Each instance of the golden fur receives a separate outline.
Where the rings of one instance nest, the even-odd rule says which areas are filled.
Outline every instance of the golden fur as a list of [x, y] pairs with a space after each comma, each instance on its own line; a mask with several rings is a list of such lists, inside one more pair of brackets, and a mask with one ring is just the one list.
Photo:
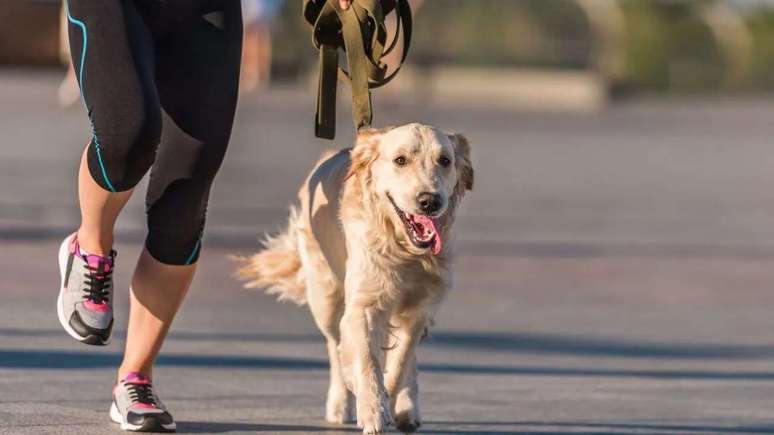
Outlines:
[[[331, 380], [326, 407], [326, 420], [341, 423], [351, 419], [354, 399], [357, 422], [365, 433], [381, 433], [385, 426], [394, 422], [404, 433], [416, 430], [420, 423], [416, 370], [415, 347], [430, 325], [435, 312], [450, 284], [450, 262], [453, 251], [453, 223], [460, 200], [474, 186], [469, 142], [461, 135], [444, 133], [432, 127], [411, 123], [400, 127], [368, 131], [358, 134], [354, 148], [324, 154], [299, 192], [300, 208], [291, 208], [287, 230], [266, 240], [264, 249], [248, 258], [242, 258], [238, 276], [247, 282], [246, 286], [266, 288], [281, 299], [309, 305], [316, 323], [327, 340], [331, 369]], [[442, 252], [436, 256], [412, 243], [387, 197], [388, 191], [399, 208], [414, 214], [416, 193], [424, 191], [438, 192], [444, 199], [443, 213], [438, 217], [438, 230], [444, 243]], [[407, 155], [409, 163], [398, 169], [393, 162], [396, 154]], [[450, 157], [454, 163], [442, 168], [437, 162], [441, 155]]]

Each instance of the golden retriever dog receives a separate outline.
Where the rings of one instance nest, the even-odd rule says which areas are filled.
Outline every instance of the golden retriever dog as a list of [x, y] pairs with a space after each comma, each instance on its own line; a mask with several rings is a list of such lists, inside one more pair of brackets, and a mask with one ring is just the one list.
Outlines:
[[288, 227], [282, 234], [267, 238], [264, 249], [251, 257], [238, 259], [241, 264], [237, 275], [248, 282], [245, 286], [265, 288], [280, 299], [308, 304], [317, 325], [326, 339], [330, 363], [330, 383], [326, 405], [326, 420], [337, 423], [352, 421], [353, 401], [357, 424], [368, 434], [378, 434], [393, 422], [401, 432], [414, 432], [420, 425], [415, 348], [431, 324], [434, 315], [450, 284], [450, 265], [453, 249], [453, 224], [460, 201], [474, 183], [469, 142], [462, 135], [445, 133], [427, 125], [410, 124], [393, 128], [365, 130], [358, 135], [353, 148], [326, 153], [314, 168], [299, 193], [300, 208], [291, 208]]

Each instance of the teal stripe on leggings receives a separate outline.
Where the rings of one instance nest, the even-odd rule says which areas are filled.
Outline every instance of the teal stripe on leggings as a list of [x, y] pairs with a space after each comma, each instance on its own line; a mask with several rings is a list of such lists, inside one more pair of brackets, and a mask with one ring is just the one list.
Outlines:
[[[82, 50], [79, 68], [79, 82], [81, 90], [81, 97], [84, 107], [86, 107], [87, 113], [89, 112], [85, 99], [83, 76], [85, 62], [88, 49], [88, 32], [85, 23], [76, 19], [70, 14], [69, 5], [69, 1], [66, 1], [66, 7], [67, 17], [69, 22], [80, 27], [82, 34]], [[92, 139], [94, 143], [96, 153], [102, 174], [105, 182], [111, 192], [116, 192], [116, 191], [109, 179], [103, 161], [101, 153], [101, 147], [95, 131], [93, 123], [90, 118], [92, 133]]]
[[201, 245], [201, 238], [200, 238], [185, 263], [185, 265], [190, 265], [197, 253], [200, 249]]

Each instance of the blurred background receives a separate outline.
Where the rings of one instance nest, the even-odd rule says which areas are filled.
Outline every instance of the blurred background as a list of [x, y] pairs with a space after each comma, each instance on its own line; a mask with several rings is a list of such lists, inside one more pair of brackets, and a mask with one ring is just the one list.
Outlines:
[[[416, 22], [413, 45], [407, 64], [396, 82], [374, 92], [376, 126], [420, 120], [469, 134], [479, 147], [480, 184], [470, 206], [463, 236], [471, 242], [600, 244], [729, 247], [740, 250], [769, 250], [770, 195], [764, 187], [769, 176], [770, 97], [774, 91], [774, 2], [751, 0], [728, 1], [554, 0], [438, 0], [413, 2]], [[213, 242], [243, 243], [243, 234], [275, 228], [302, 177], [322, 149], [351, 144], [348, 88], [342, 88], [339, 100], [339, 136], [334, 143], [314, 139], [311, 134], [318, 61], [306, 24], [300, 17], [301, 1], [266, 1], [245, 1], [246, 30], [241, 102], [230, 155], [216, 185], [207, 237]], [[61, 32], [60, 2], [53, 0], [0, 1], [0, 55], [3, 110], [2, 126], [8, 142], [25, 146], [6, 146], [2, 152], [0, 228], [13, 232], [57, 233], [74, 225], [78, 218], [71, 175], [87, 126], [67, 52], [66, 33]], [[120, 233], [142, 239], [144, 212], [140, 195], [121, 222]], [[48, 177], [20, 177], [24, 173], [44, 174]], [[21, 182], [26, 195], [17, 194]]]
[[[438, 316], [436, 331], [420, 348], [427, 433], [509, 434], [514, 433], [690, 434], [774, 433], [774, 290], [774, 0], [415, 0], [415, 34], [407, 64], [394, 82], [373, 92], [375, 127], [419, 121], [468, 135], [473, 147], [476, 184], [461, 209], [455, 286]], [[232, 278], [227, 254], [256, 250], [260, 234], [280, 229], [300, 184], [323, 149], [350, 146], [353, 136], [347, 87], [340, 88], [337, 137], [334, 143], [313, 138], [317, 56], [298, 0], [247, 2], [242, 91], [232, 144], [213, 188], [199, 276], [160, 359], [159, 382], [171, 391], [164, 401], [178, 408], [182, 432], [335, 432], [319, 423], [326, 378], [324, 348], [307, 312], [243, 290]], [[59, 329], [53, 311], [56, 245], [79, 221], [75, 173], [90, 128], [62, 50], [61, 3], [54, 0], [0, 0], [0, 264], [0, 387], [24, 392], [26, 399], [0, 399], [0, 425], [12, 433], [57, 433], [63, 420], [76, 433], [105, 433], [102, 397], [119, 356], [126, 315], [117, 317], [119, 344], [98, 350], [74, 347]], [[141, 186], [119, 221], [119, 310], [126, 310], [126, 284], [144, 236], [145, 214]], [[75, 384], [89, 386], [81, 399], [60, 405]]]

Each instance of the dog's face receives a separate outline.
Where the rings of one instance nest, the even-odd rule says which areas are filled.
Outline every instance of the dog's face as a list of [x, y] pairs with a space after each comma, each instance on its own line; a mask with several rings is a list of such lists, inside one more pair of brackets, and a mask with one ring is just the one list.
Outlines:
[[418, 124], [409, 125], [383, 130], [373, 130], [361, 134], [352, 154], [352, 172], [368, 171], [373, 192], [378, 198], [380, 204], [398, 227], [404, 228], [408, 237], [414, 246], [420, 249], [430, 249], [435, 255], [441, 251], [442, 243], [438, 222], [450, 210], [450, 205], [467, 190], [472, 189], [473, 171], [470, 162], [470, 151], [468, 142], [460, 135], [449, 135], [429, 126]]

